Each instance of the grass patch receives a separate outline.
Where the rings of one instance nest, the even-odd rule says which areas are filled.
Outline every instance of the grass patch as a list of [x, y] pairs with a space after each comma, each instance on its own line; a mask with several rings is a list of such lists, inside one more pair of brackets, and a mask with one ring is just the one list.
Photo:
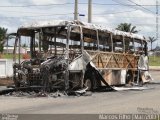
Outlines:
[[[13, 56], [15, 55], [11, 54], [0, 54], [0, 59], [13, 59]], [[16, 55], [16, 59], [18, 59], [19, 55], [17, 53]], [[21, 58], [22, 60], [23, 56], [21, 53]]]
[[160, 56], [149, 56], [149, 66], [160, 66]]
[[3, 54], [2, 58], [5, 59], [13, 59], [13, 54]]

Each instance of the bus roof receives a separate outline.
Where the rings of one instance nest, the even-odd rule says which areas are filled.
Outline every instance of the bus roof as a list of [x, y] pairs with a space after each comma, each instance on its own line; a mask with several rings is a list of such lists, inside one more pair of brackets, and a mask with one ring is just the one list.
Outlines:
[[131, 38], [143, 40], [147, 41], [145, 37], [141, 35], [127, 32], [122, 31], [109, 28], [105, 26], [89, 23], [79, 21], [75, 20], [71, 21], [63, 20], [52, 20], [50, 21], [38, 21], [31, 23], [27, 23], [19, 28], [19, 30], [24, 29], [22, 30], [27, 29], [36, 29], [48, 27], [64, 26], [73, 25], [79, 25], [83, 27], [88, 29], [97, 30], [103, 32], [112, 33], [114, 35], [119, 35]]

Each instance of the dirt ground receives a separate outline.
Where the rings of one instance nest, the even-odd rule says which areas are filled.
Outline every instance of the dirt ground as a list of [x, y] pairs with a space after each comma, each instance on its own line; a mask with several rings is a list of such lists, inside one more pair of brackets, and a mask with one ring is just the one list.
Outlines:
[[13, 83], [13, 82], [12, 78], [0, 78], [0, 86], [5, 86], [14, 84]]

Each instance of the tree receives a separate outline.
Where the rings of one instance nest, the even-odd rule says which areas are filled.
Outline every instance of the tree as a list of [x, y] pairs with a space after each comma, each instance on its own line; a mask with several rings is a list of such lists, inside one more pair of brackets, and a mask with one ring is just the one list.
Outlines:
[[132, 33], [138, 33], [138, 30], [136, 30], [136, 26], [132, 26], [131, 23], [121, 23], [121, 25], [120, 23], [116, 29], [119, 30]]
[[26, 43], [22, 44], [22, 47], [24, 48], [28, 47]]
[[154, 43], [157, 39], [153, 37], [148, 37], [149, 39], [150, 44], [151, 42], [151, 52], [153, 49], [152, 50], [153, 41]]
[[4, 52], [3, 51], [4, 45], [7, 39], [7, 29], [5, 28], [0, 27], [0, 53]]
[[[138, 33], [138, 30], [136, 30], [136, 26], [132, 26], [131, 23], [120, 23], [116, 29], [119, 30], [126, 32], [134, 33]], [[125, 41], [125, 49], [128, 50], [129, 48], [129, 41]]]

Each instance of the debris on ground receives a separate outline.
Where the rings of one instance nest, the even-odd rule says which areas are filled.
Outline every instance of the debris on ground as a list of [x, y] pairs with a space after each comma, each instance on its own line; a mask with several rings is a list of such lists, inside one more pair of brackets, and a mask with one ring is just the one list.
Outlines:
[[[48, 91], [50, 92], [45, 91], [42, 89], [39, 91], [37, 91], [39, 87], [35, 86], [27, 88], [28, 87], [22, 87], [21, 89], [17, 89], [13, 86], [7, 87], [9, 86], [0, 86], [0, 95], [8, 96], [19, 97], [26, 97], [30, 98], [43, 97], [48, 97], [55, 98], [67, 96], [92, 96], [92, 92], [90, 91], [88, 91], [88, 87], [83, 88], [75, 91], [71, 90], [72, 91], [67, 90], [69, 91], [59, 91], [61, 90], [53, 91]], [[154, 89], [149, 86], [148, 85], [150, 84], [146, 84], [143, 86], [138, 85], [134, 84], [133, 86], [133, 84], [129, 86], [128, 85], [122, 86], [113, 86], [111, 87], [115, 90], [113, 91], [121, 91], [134, 90], [139, 91], [151, 89]], [[101, 87], [103, 88], [97, 90], [96, 93], [97, 91], [100, 92], [106, 92], [109, 90], [105, 87]], [[149, 83], [152, 84], [159, 84], [157, 83], [151, 82], [153, 83]]]
[[139, 86], [141, 87], [137, 86], [134, 86], [130, 87], [113, 87], [116, 91], [120, 91], [131, 90], [146, 90], [150, 88], [146, 87], [143, 87]]
[[59, 97], [67, 96], [68, 95], [64, 92], [62, 92], [58, 91], [54, 93], [50, 93], [49, 96], [50, 97], [56, 98]]
[[84, 89], [79, 90], [75, 91], [70, 91], [64, 92], [66, 91], [61, 91], [57, 90], [56, 92], [51, 92], [41, 91], [37, 92], [37, 91], [22, 90], [16, 91], [15, 89], [7, 88], [5, 89], [3, 89], [3, 91], [1, 95], [7, 96], [20, 97], [27, 97], [31, 98], [36, 97], [50, 97], [54, 98], [68, 96], [91, 96], [92, 94], [93, 93], [89, 91], [88, 92], [86, 88]]
[[86, 88], [75, 91], [75, 93], [79, 94], [83, 94], [86, 93], [86, 92], [88, 88], [87, 86]]

